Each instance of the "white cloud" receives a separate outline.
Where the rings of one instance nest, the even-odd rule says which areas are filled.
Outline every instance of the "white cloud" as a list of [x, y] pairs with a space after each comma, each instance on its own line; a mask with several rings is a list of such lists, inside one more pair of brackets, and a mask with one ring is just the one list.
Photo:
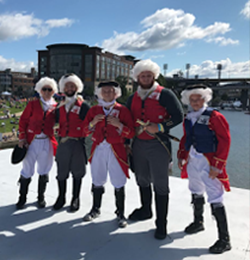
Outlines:
[[[190, 40], [211, 39], [225, 34], [231, 30], [230, 25], [227, 23], [217, 22], [204, 28], [198, 26], [194, 24], [195, 20], [195, 16], [193, 14], [185, 13], [181, 10], [177, 10], [164, 8], [147, 17], [140, 22], [143, 27], [142, 32], [128, 32], [122, 33], [114, 32], [114, 36], [103, 41], [102, 46], [103, 48], [116, 53], [123, 53], [126, 51], [130, 51], [161, 50], [165, 50], [184, 46], [186, 41]], [[216, 41], [222, 45], [235, 44], [238, 40], [226, 39], [224, 40]]]
[[62, 27], [71, 26], [74, 22], [74, 21], [67, 18], [62, 18], [64, 19], [55, 19], [47, 20], [45, 23], [51, 28]]
[[[218, 77], [218, 74], [217, 65], [220, 64], [222, 65], [221, 77], [223, 78], [227, 78], [229, 77], [233, 78], [240, 77], [250, 77], [250, 69], [249, 71], [250, 64], [250, 60], [246, 61], [233, 63], [228, 57], [227, 59], [219, 61], [214, 61], [208, 60], [204, 61], [199, 65], [195, 64], [190, 67], [189, 73], [189, 77], [193, 77], [198, 74], [200, 78], [214, 78]], [[168, 76], [172, 76], [172, 75], [177, 73], [180, 69], [181, 68], [176, 68], [168, 73]], [[185, 77], [187, 71], [183, 71]]]
[[245, 4], [245, 7], [241, 10], [240, 15], [241, 13], [244, 17], [245, 16], [246, 19], [250, 19], [250, 0]]
[[34, 62], [29, 61], [25, 62], [18, 62], [13, 59], [6, 59], [2, 56], [0, 56], [0, 70], [4, 70], [8, 68], [9, 68], [13, 71], [22, 72], [30, 72], [30, 69], [35, 66]]
[[239, 41], [237, 40], [233, 40], [230, 38], [221, 37], [218, 37], [214, 38], [206, 39], [206, 42], [213, 42], [217, 43], [221, 46], [232, 45], [238, 45], [239, 43]]
[[35, 18], [33, 14], [16, 13], [12, 14], [4, 14], [0, 15], [0, 42], [10, 40], [17, 40], [33, 36], [43, 37], [49, 34], [51, 29], [56, 27], [60, 27], [71, 26], [74, 21], [67, 18], [61, 19], [56, 19], [44, 21], [40, 19]]

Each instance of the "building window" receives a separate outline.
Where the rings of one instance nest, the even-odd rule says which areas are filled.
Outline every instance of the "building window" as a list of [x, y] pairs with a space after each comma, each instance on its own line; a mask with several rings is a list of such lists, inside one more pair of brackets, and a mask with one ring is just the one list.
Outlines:
[[93, 55], [91, 54], [85, 54], [85, 81], [92, 81], [92, 63], [93, 65], [92, 61]]

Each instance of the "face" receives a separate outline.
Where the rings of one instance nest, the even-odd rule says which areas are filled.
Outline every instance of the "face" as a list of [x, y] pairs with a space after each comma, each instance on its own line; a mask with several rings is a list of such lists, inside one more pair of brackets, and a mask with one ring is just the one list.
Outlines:
[[202, 108], [205, 102], [204, 98], [202, 98], [202, 96], [198, 94], [192, 94], [191, 96], [190, 94], [189, 100], [190, 104], [194, 111], [197, 111]]
[[106, 86], [101, 88], [101, 93], [104, 101], [106, 102], [110, 102], [114, 100], [115, 98], [115, 90], [113, 86]]
[[69, 97], [73, 97], [75, 94], [77, 90], [77, 86], [73, 83], [72, 82], [68, 82], [65, 84], [64, 91], [65, 95]]
[[41, 93], [42, 98], [46, 101], [50, 100], [54, 93], [54, 92], [51, 86], [50, 85], [46, 85], [44, 86], [43, 86], [40, 93]]
[[140, 86], [144, 89], [150, 89], [154, 82], [154, 74], [150, 71], [144, 71], [140, 73], [138, 77], [138, 82]]

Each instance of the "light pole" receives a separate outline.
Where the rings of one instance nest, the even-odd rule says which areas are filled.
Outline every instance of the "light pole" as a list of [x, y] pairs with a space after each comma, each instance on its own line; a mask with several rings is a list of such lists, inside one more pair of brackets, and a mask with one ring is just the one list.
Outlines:
[[163, 64], [164, 76], [166, 77], [167, 74], [168, 64]]
[[186, 65], [186, 78], [189, 78], [189, 74], [190, 64], [188, 62]]
[[221, 76], [222, 65], [221, 64], [217, 64], [218, 75], [218, 79], [220, 82]]

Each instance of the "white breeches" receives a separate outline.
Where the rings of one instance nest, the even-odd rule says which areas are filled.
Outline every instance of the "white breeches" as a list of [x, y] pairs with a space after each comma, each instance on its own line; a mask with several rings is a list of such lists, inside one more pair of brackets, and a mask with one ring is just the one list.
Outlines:
[[123, 187], [126, 183], [126, 177], [113, 152], [110, 144], [105, 141], [104, 141], [95, 148], [94, 154], [92, 159], [91, 166], [92, 181], [95, 186], [102, 186], [106, 183], [107, 179], [107, 175], [109, 171], [109, 174], [110, 180], [112, 184], [115, 188], [119, 188]]
[[45, 139], [34, 139], [29, 146], [28, 149], [27, 153], [23, 161], [23, 167], [21, 171], [21, 175], [26, 178], [28, 178], [32, 177], [35, 171], [35, 164], [37, 161], [37, 171], [39, 175], [43, 175], [48, 174], [51, 169], [53, 162], [53, 147], [51, 142], [49, 138]]
[[192, 194], [194, 194], [203, 195], [206, 190], [208, 203], [222, 203], [223, 201], [223, 195], [224, 191], [222, 183], [216, 178], [214, 179], [209, 178], [209, 174], [210, 166], [205, 156], [198, 157], [200, 158], [189, 157], [188, 162], [187, 168], [189, 183], [189, 188]]

